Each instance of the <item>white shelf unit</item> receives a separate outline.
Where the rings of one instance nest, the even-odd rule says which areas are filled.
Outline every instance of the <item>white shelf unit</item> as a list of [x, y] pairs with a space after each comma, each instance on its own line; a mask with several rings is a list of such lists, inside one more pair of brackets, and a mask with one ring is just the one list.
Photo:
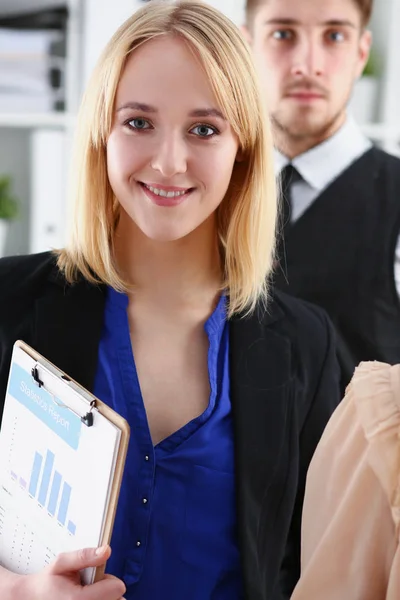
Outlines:
[[65, 89], [65, 111], [44, 113], [16, 112], [0, 112], [0, 174], [10, 174], [13, 182], [13, 190], [20, 202], [20, 217], [11, 223], [7, 233], [5, 254], [29, 253], [62, 246], [65, 241], [66, 201], [67, 179], [70, 148], [73, 132], [76, 112], [81, 92], [81, 56], [82, 5], [85, 0], [24, 0], [23, 5], [7, 0], [2, 0], [0, 11], [1, 16], [14, 15], [65, 6], [68, 10], [66, 38]]
[[63, 6], [68, 8], [66, 63], [66, 112], [36, 113], [0, 113], [0, 173], [10, 174], [14, 183], [14, 190], [21, 203], [20, 218], [12, 223], [7, 233], [6, 254], [16, 254], [40, 251], [62, 246], [65, 241], [66, 228], [68, 176], [70, 153], [76, 114], [84, 85], [102, 49], [117, 27], [142, 4], [141, 0], [45, 0], [17, 0], [1, 0], [0, 15], [12, 15]]
[[0, 128], [16, 128], [33, 129], [46, 128], [67, 129], [74, 126], [74, 115], [62, 112], [40, 113], [4, 113], [0, 112]]

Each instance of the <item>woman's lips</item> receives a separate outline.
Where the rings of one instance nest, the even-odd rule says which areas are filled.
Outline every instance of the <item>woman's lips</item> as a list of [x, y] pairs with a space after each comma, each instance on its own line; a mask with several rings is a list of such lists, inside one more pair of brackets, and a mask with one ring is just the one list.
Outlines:
[[152, 202], [158, 206], [167, 207], [174, 207], [183, 203], [194, 190], [194, 188], [181, 188], [170, 186], [158, 186], [155, 184], [148, 184], [140, 183], [140, 185], [146, 195]]

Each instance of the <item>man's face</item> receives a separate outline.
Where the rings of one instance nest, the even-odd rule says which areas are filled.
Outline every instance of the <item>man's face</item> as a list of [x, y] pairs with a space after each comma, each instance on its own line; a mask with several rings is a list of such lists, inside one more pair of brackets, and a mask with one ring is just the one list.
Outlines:
[[367, 61], [371, 42], [371, 33], [362, 30], [360, 13], [354, 0], [265, 0], [265, 4], [257, 12], [249, 34], [257, 66], [259, 70], [269, 109], [275, 126], [289, 137], [297, 140], [309, 138], [325, 138], [327, 133], [338, 128], [345, 121], [346, 107], [356, 78], [360, 76]]

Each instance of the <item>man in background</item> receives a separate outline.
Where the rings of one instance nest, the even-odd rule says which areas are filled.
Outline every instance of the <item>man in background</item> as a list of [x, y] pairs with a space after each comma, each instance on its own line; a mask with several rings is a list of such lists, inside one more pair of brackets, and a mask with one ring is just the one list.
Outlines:
[[362, 73], [368, 58], [371, 45], [371, 34], [367, 29], [372, 10], [372, 0], [247, 0], [245, 34], [251, 45], [260, 74], [273, 125], [276, 149], [276, 173], [281, 176], [283, 196], [282, 240], [279, 249], [274, 282], [279, 289], [325, 307], [335, 325], [338, 337], [338, 353], [342, 370], [343, 388], [347, 385], [357, 364], [364, 360], [378, 360], [391, 363], [400, 362], [400, 160], [374, 147], [347, 113], [346, 107], [356, 80]]

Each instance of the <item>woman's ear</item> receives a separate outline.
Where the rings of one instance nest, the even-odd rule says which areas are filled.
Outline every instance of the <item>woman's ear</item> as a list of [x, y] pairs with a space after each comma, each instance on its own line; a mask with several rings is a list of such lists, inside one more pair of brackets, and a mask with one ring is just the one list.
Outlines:
[[239, 163], [244, 161], [244, 153], [242, 149], [240, 147], [236, 155], [235, 162]]

